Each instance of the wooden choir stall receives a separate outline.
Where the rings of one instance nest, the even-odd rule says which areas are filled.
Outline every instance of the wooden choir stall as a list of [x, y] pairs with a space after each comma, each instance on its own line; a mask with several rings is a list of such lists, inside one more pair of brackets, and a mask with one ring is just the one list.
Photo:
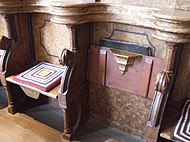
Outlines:
[[[161, 138], [172, 140], [171, 133], [179, 118], [182, 108], [183, 103], [188, 96], [183, 96], [179, 99], [178, 94], [174, 92], [178, 84], [176, 83], [182, 75], [179, 72], [179, 68], [183, 68], [186, 64], [181, 61], [182, 56], [188, 51], [187, 44], [190, 40], [190, 12], [170, 9], [149, 8], [147, 7], [126, 5], [122, 4], [86, 1], [30, 0], [25, 1], [19, 0], [0, 0], [0, 26], [1, 30], [0, 53], [0, 74], [1, 82], [5, 89], [8, 99], [8, 111], [12, 114], [25, 110], [31, 107], [45, 103], [51, 100], [57, 101], [63, 111], [64, 117], [64, 129], [63, 136], [65, 139], [72, 140], [81, 127], [88, 121], [90, 117], [99, 117], [103, 121], [108, 120], [110, 125], [131, 133], [142, 137], [147, 141], [157, 141]], [[40, 80], [47, 81], [48, 86], [42, 87]], [[57, 77], [55, 82], [48, 84], [52, 76], [52, 81]]]

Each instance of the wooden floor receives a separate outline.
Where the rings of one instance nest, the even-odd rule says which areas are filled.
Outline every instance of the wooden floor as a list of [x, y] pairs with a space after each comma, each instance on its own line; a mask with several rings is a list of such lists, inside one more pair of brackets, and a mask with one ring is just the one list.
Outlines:
[[3, 142], [63, 142], [62, 135], [62, 133], [37, 121], [30, 117], [26, 115], [18, 113], [19, 114], [14, 115], [8, 114], [6, 109], [4, 109], [0, 111], [0, 141]]
[[[63, 115], [61, 110], [59, 107], [47, 104], [30, 109], [25, 112], [12, 115], [7, 112], [7, 101], [5, 93], [2, 87], [0, 87], [0, 142], [68, 142], [62, 138], [63, 124]], [[123, 142], [142, 142], [143, 140], [138, 137], [130, 135], [124, 132], [104, 125], [95, 121], [90, 120], [84, 127], [81, 131], [81, 135], [73, 142], [103, 142], [110, 138], [115, 138]]]

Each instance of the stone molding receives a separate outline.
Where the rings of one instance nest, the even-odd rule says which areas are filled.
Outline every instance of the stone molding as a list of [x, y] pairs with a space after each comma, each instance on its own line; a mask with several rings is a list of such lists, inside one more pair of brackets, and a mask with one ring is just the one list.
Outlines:
[[155, 33], [153, 33], [153, 36], [158, 39], [170, 42], [181, 43], [185, 43], [190, 41], [190, 12], [186, 11], [177, 10], [171, 9], [165, 9], [151, 8], [138, 6], [134, 6], [124, 5], [112, 3], [98, 3], [100, 2], [92, 3], [87, 3], [77, 2], [72, 3], [72, 1], [55, 1], [33, 0], [22, 1], [20, 0], [12, 0], [10, 1], [0, 0], [0, 14], [28, 13], [46, 13], [52, 15], [51, 21], [55, 23], [70, 25], [75, 25], [90, 22], [112, 22], [132, 25], [150, 28], [155, 29]]

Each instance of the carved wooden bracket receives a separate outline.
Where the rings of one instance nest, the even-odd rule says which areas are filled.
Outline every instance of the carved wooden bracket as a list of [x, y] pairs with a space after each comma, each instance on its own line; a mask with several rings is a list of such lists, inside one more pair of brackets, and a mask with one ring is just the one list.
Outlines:
[[68, 88], [69, 90], [68, 86], [69, 88], [70, 79], [75, 63], [73, 55], [73, 53], [67, 49], [63, 50], [63, 51], [59, 59], [60, 64], [65, 65], [63, 66], [67, 66], [67, 67], [66, 71], [67, 70], [65, 75], [62, 76], [60, 88], [58, 92], [58, 93], [62, 95], [66, 95], [67, 92], [68, 94]]
[[127, 70], [128, 67], [134, 64], [135, 59], [141, 57], [142, 57], [142, 55], [130, 52], [127, 52], [119, 50], [111, 49], [111, 52], [114, 54], [116, 62], [117, 62], [119, 66], [119, 69], [121, 72], [123, 76]]

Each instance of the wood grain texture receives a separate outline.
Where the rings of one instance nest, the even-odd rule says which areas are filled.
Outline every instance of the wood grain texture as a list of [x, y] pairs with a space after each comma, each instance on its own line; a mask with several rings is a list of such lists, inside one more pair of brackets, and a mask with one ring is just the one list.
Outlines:
[[96, 48], [92, 46], [91, 47], [89, 50], [88, 55], [88, 80], [95, 83], [98, 83], [98, 79], [99, 65], [99, 53], [100, 49], [98, 48]]
[[148, 139], [151, 141], [157, 141], [159, 137], [160, 126], [163, 124], [162, 119], [165, 112], [165, 108], [170, 97], [172, 92], [171, 91], [174, 83], [174, 79], [176, 76], [178, 64], [177, 64], [179, 61], [179, 54], [181, 54], [181, 49], [183, 48], [183, 44], [169, 43], [167, 43], [167, 57], [165, 61], [165, 65], [164, 70], [160, 72], [157, 76], [156, 84], [155, 88], [154, 99], [153, 99], [150, 111], [149, 117], [147, 122], [146, 137], [148, 141]]
[[149, 83], [150, 85], [150, 80], [151, 80], [150, 78], [152, 73], [153, 63], [153, 59], [149, 58], [144, 58], [144, 66], [142, 70], [142, 79], [140, 87], [141, 87], [139, 93], [140, 94], [143, 96], [147, 97], [150, 96], [148, 97], [152, 96], [149, 94], [148, 96], [148, 92], [150, 87]]
[[[136, 59], [133, 66], [129, 67], [127, 72], [125, 73], [127, 74], [122, 75], [117, 64], [114, 59], [113, 55], [109, 52], [108, 53], [108, 58], [106, 74], [107, 75], [106, 80], [106, 86], [108, 86], [133, 93], [136, 94], [141, 95], [146, 97], [147, 95], [149, 98], [153, 98], [152, 93], [154, 90], [155, 83], [154, 83], [156, 79], [156, 75], [162, 70], [163, 66], [163, 61], [162, 61], [159, 59], [153, 58], [149, 58], [153, 60], [154, 60], [154, 64], [152, 67], [151, 66], [147, 72], [145, 71], [144, 70], [146, 66], [146, 58], [148, 59], [148, 57], [143, 57], [142, 59]], [[143, 87], [147, 87], [146, 93], [143, 93], [139, 84], [144, 84], [145, 86]], [[147, 75], [148, 79], [144, 79], [143, 77]], [[143, 73], [146, 73], [146, 75], [143, 75]], [[145, 85], [146, 83], [147, 85], [147, 86]]]
[[87, 77], [88, 75], [88, 80], [97, 84], [105, 86], [103, 85], [105, 85], [106, 77], [106, 70], [107, 56], [107, 52], [106, 48], [102, 47], [101, 48], [97, 48], [95, 45], [91, 45], [91, 48], [89, 49], [88, 56], [88, 70]]
[[[31, 63], [33, 55], [32, 54], [32, 50], [30, 47], [30, 37], [28, 27], [29, 29], [28, 22], [28, 15], [26, 14], [15, 14], [13, 17], [15, 25], [15, 31], [10, 31], [15, 33], [17, 37], [14, 37], [17, 39], [12, 39], [11, 44], [11, 48], [13, 52], [10, 53], [9, 59], [7, 64], [7, 68], [6, 77], [12, 75], [12, 74], [16, 74], [29, 68], [30, 66], [31, 68]], [[13, 61], [15, 62], [12, 62]]]
[[99, 85], [103, 85], [104, 86], [105, 85], [106, 73], [106, 69], [107, 55], [107, 51], [104, 49], [100, 49], [100, 59], [99, 57], [100, 60], [99, 65], [99, 69], [100, 69], [98, 73], [98, 83]]
[[[88, 77], [89, 81], [100, 85], [104, 85], [99, 82], [100, 75], [99, 77], [99, 71], [100, 73], [102, 69], [104, 73], [103, 77], [105, 81], [105, 86], [108, 86], [114, 88], [132, 93], [137, 95], [141, 95], [152, 99], [153, 98], [155, 82], [156, 80], [156, 76], [163, 68], [164, 64], [163, 60], [159, 59], [160, 58], [147, 57], [137, 58], [134, 63], [134, 64], [128, 67], [128, 69], [124, 75], [120, 71], [119, 66], [115, 60], [115, 57], [109, 48], [92, 45], [89, 53], [88, 70]], [[103, 62], [104, 66], [100, 66], [99, 61], [100, 63], [100, 50], [103, 49], [107, 52], [107, 60]]]
[[175, 85], [172, 97], [172, 99], [176, 101], [181, 102], [186, 98], [189, 98], [190, 96], [190, 89], [189, 85], [190, 81], [190, 53], [189, 55], [190, 51], [190, 47], [189, 49], [190, 45], [188, 44], [187, 43], [184, 47], [183, 51], [182, 49], [181, 57], [178, 69], [176, 81], [175, 79]]
[[[41, 90], [36, 88], [29, 85], [27, 85], [23, 83], [18, 82], [14, 80], [15, 76], [10, 76], [5, 79], [10, 82], [11, 82], [20, 86], [24, 86], [23, 87], [28, 89], [32, 91], [33, 91], [35, 92], [30, 92], [28, 93], [32, 95], [32, 93], [37, 92], [52, 98], [55, 99], [59, 98], [58, 97], [58, 91], [60, 87], [60, 85], [58, 85], [49, 91], [47, 92]], [[37, 96], [36, 100], [38, 98]]]
[[[14, 141], [17, 142], [26, 141], [30, 142], [34, 141], [45, 142], [51, 142], [53, 141], [62, 142], [62, 133], [48, 126], [41, 123], [26, 115], [22, 114], [17, 114], [14, 116], [9, 115], [11, 114], [6, 113], [7, 110], [5, 109], [0, 111], [0, 117], [1, 115], [0, 119], [3, 123], [1, 124], [0, 131], [1, 129], [0, 137], [1, 135], [0, 140], [3, 142], [9, 141], [10, 142]], [[6, 135], [6, 140], [5, 138]]]
[[[70, 76], [69, 85], [66, 91], [66, 96], [66, 98], [63, 94], [59, 94], [58, 97], [59, 104], [64, 113], [64, 131], [63, 135], [66, 139], [70, 140], [74, 139], [74, 136], [82, 125], [83, 125], [88, 121], [89, 117], [89, 109], [87, 85], [87, 80], [86, 76], [87, 72], [87, 58], [89, 42], [89, 37], [88, 24], [84, 24], [80, 27], [81, 32], [79, 36], [80, 36], [81, 40], [81, 47], [76, 46], [76, 52], [73, 52], [69, 51], [72, 55], [74, 66], [72, 73]], [[61, 92], [61, 93], [65, 93], [65, 92]], [[72, 35], [75, 36], [77, 35]], [[64, 85], [65, 81], [63, 84]]]
[[[55, 87], [54, 89], [49, 92], [44, 92], [30, 86], [16, 82], [12, 78], [14, 77], [7, 78], [8, 82], [4, 81], [4, 85], [8, 98], [8, 111], [13, 114], [24, 110], [44, 102], [42, 101], [43, 95], [54, 98], [55, 99], [59, 98], [59, 104], [65, 113], [64, 121], [65, 123], [64, 136], [70, 140], [81, 125], [85, 123], [88, 119], [88, 94], [86, 90], [87, 84], [86, 76], [87, 68], [87, 50], [89, 43], [89, 37], [88, 24], [84, 25], [81, 25], [81, 33], [76, 37], [80, 36], [81, 44], [77, 44], [78, 51], [73, 53], [75, 62], [75, 68], [71, 77], [71, 82], [68, 87], [69, 88], [67, 96], [63, 95], [62, 94], [58, 96], [58, 90], [60, 86]], [[67, 44], [69, 42], [76, 36], [74, 32], [69, 40], [67, 37], [68, 30], [66, 26], [62, 25], [61, 26], [50, 22], [43, 26], [44, 23], [48, 17], [48, 15], [42, 16], [38, 19], [40, 17], [33, 17], [29, 14], [25, 14], [15, 14], [11, 17], [13, 21], [10, 25], [10, 32], [17, 36], [11, 37], [10, 51], [10, 55], [7, 60], [6, 71], [6, 75], [3, 74], [1, 79], [11, 75], [15, 75], [27, 69], [37, 62], [44, 61], [48, 61], [53, 63], [58, 64], [60, 55], [65, 48], [72, 45]], [[21, 89], [20, 85], [39, 93], [37, 95], [41, 94], [37, 100], [30, 98], [33, 92], [25, 89]], [[41, 44], [35, 39], [34, 50], [32, 50], [33, 44], [32, 36], [34, 36], [37, 35], [37, 39], [41, 39]], [[53, 34], [57, 34], [59, 38], [55, 41]], [[60, 61], [67, 60], [63, 55]], [[57, 33], [63, 31], [61, 36]], [[60, 45], [57, 41], [63, 41]], [[60, 39], [60, 38], [65, 36], [64, 40]], [[40, 26], [42, 31], [39, 33]], [[64, 47], [64, 42], [66, 41], [66, 45]], [[72, 129], [69, 132], [67, 128]], [[62, 107], [64, 103], [66, 107]], [[33, 24], [34, 28], [31, 29]], [[40, 36], [41, 33], [44, 36]], [[31, 34], [34, 32], [34, 35]]]

